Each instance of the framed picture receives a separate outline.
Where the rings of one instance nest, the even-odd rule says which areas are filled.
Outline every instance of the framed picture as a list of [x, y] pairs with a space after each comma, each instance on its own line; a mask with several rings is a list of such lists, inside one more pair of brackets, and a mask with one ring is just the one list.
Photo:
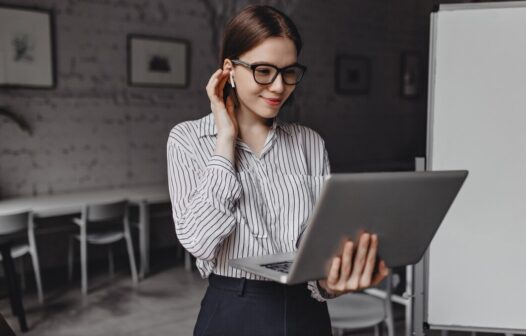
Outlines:
[[42, 88], [47, 89], [55, 87], [56, 82], [54, 52], [53, 25], [53, 18], [51, 10], [36, 9], [20, 7], [0, 5], [0, 86], [16, 88]]
[[400, 93], [403, 98], [411, 99], [418, 98], [421, 93], [423, 82], [423, 73], [422, 69], [423, 69], [422, 59], [419, 53], [415, 52], [403, 52], [401, 57], [400, 86]]
[[189, 43], [185, 40], [172, 38], [138, 35], [128, 35], [128, 83], [132, 86], [159, 87], [166, 87], [183, 88], [187, 87], [189, 83], [190, 63], [190, 48]]
[[357, 55], [341, 55], [336, 57], [336, 72], [335, 77], [336, 81], [335, 86], [336, 92], [342, 94], [368, 94], [370, 85], [370, 62], [369, 57]]

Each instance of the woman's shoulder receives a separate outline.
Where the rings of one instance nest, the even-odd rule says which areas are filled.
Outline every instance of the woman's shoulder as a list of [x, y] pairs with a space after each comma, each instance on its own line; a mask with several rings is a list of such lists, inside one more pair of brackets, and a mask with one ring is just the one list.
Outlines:
[[294, 138], [308, 143], [320, 144], [324, 144], [324, 141], [321, 135], [316, 131], [309, 127], [296, 122], [292, 122], [279, 120], [279, 123], [285, 131]]
[[203, 130], [207, 128], [210, 123], [211, 113], [205, 116], [198, 119], [192, 120], [183, 121], [173, 126], [169, 134], [168, 141], [183, 142], [187, 142], [191, 139], [197, 139], [203, 132]]

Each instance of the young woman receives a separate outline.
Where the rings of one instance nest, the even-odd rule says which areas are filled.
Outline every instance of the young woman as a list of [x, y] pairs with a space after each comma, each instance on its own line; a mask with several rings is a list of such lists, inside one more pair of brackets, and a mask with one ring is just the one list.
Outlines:
[[202, 276], [209, 279], [209, 286], [205, 295], [194, 331], [194, 335], [331, 335], [331, 328], [325, 299], [378, 284], [389, 272], [382, 261], [377, 273], [373, 275], [378, 241], [375, 235], [363, 234], [357, 243], [347, 241], [341, 256], [334, 258], [327, 279], [291, 286], [271, 282], [252, 274], [228, 267], [228, 259], [293, 251], [329, 170], [329, 163], [323, 140], [311, 129], [277, 119], [281, 107], [287, 103], [307, 69], [297, 61], [303, 43], [296, 27], [285, 14], [269, 6], [249, 6], [229, 22], [225, 30], [221, 54], [221, 67], [211, 77], [206, 88], [213, 112], [200, 120], [184, 122], [174, 127], [170, 134], [167, 146], [169, 185], [177, 236], [184, 247], [197, 258], [197, 266]]

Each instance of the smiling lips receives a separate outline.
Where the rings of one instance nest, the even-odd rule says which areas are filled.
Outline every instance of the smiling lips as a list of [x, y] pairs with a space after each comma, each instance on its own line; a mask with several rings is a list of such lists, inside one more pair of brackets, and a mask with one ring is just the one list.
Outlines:
[[270, 98], [262, 97], [265, 101], [266, 103], [272, 106], [279, 106], [282, 100], [283, 99], [275, 98]]

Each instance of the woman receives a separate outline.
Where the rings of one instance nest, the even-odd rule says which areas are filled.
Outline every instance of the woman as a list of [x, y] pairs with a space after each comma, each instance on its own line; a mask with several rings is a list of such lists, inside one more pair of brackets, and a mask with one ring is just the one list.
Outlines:
[[323, 140], [317, 133], [308, 128], [277, 119], [280, 108], [286, 104], [307, 69], [296, 61], [303, 43], [293, 22], [280, 11], [268, 6], [248, 6], [230, 21], [225, 30], [221, 54], [222, 67], [212, 75], [206, 88], [213, 112], [202, 119], [182, 123], [174, 127], [170, 134], [167, 147], [169, 184], [177, 236], [183, 246], [197, 258], [197, 266], [202, 276], [209, 278], [209, 286], [205, 295], [194, 331], [194, 335], [331, 335], [331, 328], [325, 299], [378, 284], [389, 272], [382, 261], [377, 273], [373, 275], [378, 241], [375, 235], [362, 234], [356, 247], [351, 241], [346, 243], [342, 255], [334, 258], [327, 279], [294, 286], [281, 285], [240, 270], [228, 267], [228, 259], [293, 251], [329, 170], [329, 163]]

